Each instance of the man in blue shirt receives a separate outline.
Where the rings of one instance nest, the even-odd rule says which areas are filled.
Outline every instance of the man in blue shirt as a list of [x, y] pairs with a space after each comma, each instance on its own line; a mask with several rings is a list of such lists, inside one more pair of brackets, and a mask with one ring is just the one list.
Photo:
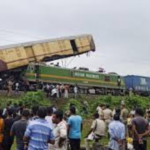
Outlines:
[[55, 142], [53, 134], [48, 122], [45, 119], [46, 114], [47, 116], [47, 111], [45, 107], [40, 107], [38, 111], [38, 113], [39, 119], [35, 119], [37, 120], [31, 122], [27, 127], [26, 132], [25, 130], [24, 141], [25, 147], [29, 146], [28, 147], [28, 150], [48, 150], [48, 143], [54, 144]]
[[125, 125], [121, 122], [120, 121], [120, 116], [117, 114], [114, 115], [114, 120], [109, 124], [109, 128], [110, 140], [109, 144], [110, 150], [124, 150], [125, 146], [124, 142], [125, 136]]
[[70, 110], [70, 116], [68, 120], [68, 132], [69, 140], [71, 148], [71, 150], [80, 150], [80, 143], [82, 128], [82, 120], [81, 116], [77, 115], [76, 114], [76, 109], [75, 107], [71, 107]]

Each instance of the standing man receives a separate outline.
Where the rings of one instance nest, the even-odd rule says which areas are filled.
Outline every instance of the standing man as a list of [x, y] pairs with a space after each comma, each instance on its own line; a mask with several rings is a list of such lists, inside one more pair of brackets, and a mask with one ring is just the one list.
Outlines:
[[45, 120], [46, 114], [47, 116], [47, 111], [45, 107], [40, 107], [38, 111], [38, 113], [39, 119], [37, 119], [29, 124], [25, 132], [24, 139], [25, 148], [29, 147], [28, 148], [28, 150], [48, 150], [48, 143], [53, 144], [55, 143], [54, 137], [52, 133], [52, 131], [50, 127], [48, 122]]
[[49, 97], [50, 91], [50, 85], [47, 83], [45, 88], [46, 92], [47, 99]]
[[53, 118], [53, 123], [57, 124], [55, 125], [57, 126], [53, 129], [53, 133], [55, 137], [55, 143], [54, 145], [50, 145], [50, 150], [66, 150], [67, 148], [67, 128], [66, 123], [63, 119], [63, 111], [59, 110], [55, 112], [54, 111]]
[[53, 112], [56, 112], [54, 111], [53, 111], [53, 107], [47, 107], [47, 116], [45, 118], [48, 122], [51, 129], [53, 130], [55, 127], [55, 123], [54, 125], [52, 118], [53, 120]]
[[[93, 115], [94, 119], [92, 123], [91, 128], [87, 135], [85, 139], [85, 142], [86, 150], [89, 150], [90, 149], [89, 142], [87, 141], [91, 140], [95, 140], [95, 142], [99, 142], [99, 140], [105, 136], [105, 132], [106, 128], [105, 122], [101, 119], [100, 118], [98, 114], [99, 113], [96, 113]], [[90, 138], [92, 139], [89, 139]]]
[[21, 120], [15, 122], [12, 126], [10, 133], [11, 136], [16, 136], [16, 140], [17, 150], [24, 150], [24, 146], [23, 137], [28, 123], [28, 119], [30, 112], [29, 114], [29, 110], [23, 110], [22, 115], [22, 116]]
[[13, 92], [12, 87], [14, 83], [13, 81], [9, 80], [8, 83], [8, 97], [12, 95]]
[[9, 108], [7, 111], [7, 115], [5, 119], [4, 120], [4, 124], [3, 139], [3, 144], [4, 150], [11, 150], [11, 147], [13, 143], [14, 137], [12, 136], [10, 136], [10, 131], [13, 124], [14, 123], [14, 119], [12, 115], [13, 115], [14, 111], [12, 108]]
[[103, 104], [99, 104], [99, 105], [96, 109], [97, 113], [98, 111], [99, 117], [102, 116], [103, 116], [103, 109], [104, 105]]
[[58, 91], [56, 87], [54, 87], [51, 91], [51, 95], [54, 99], [55, 101], [57, 98]]
[[58, 84], [56, 85], [57, 93], [57, 98], [59, 99], [61, 97], [60, 94], [60, 85]]
[[65, 98], [64, 97], [65, 88], [63, 84], [59, 86], [61, 87], [60, 88], [61, 98]]
[[134, 138], [133, 136], [133, 145], [135, 150], [145, 150], [147, 149], [147, 145], [146, 136], [147, 135], [150, 133], [150, 128], [147, 121], [143, 116], [144, 116], [143, 110], [141, 108], [137, 108], [135, 112], [135, 117], [132, 121], [132, 126]]
[[78, 92], [78, 88], [75, 84], [74, 89], [74, 93], [76, 95], [74, 95], [76, 99], [77, 97]]
[[70, 116], [68, 120], [68, 132], [71, 149], [72, 150], [80, 150], [80, 143], [82, 128], [82, 120], [81, 116], [77, 115], [76, 114], [76, 109], [75, 107], [71, 107], [70, 110]]
[[127, 120], [129, 112], [128, 112], [127, 108], [126, 108], [124, 103], [122, 103], [121, 106], [121, 116], [120, 116], [122, 121], [126, 126], [127, 124]]
[[125, 144], [124, 145], [125, 133], [125, 126], [124, 124], [120, 122], [120, 116], [117, 114], [114, 115], [114, 119], [109, 125], [109, 130], [110, 138], [110, 142], [109, 144], [110, 150], [125, 150], [124, 146]]
[[36, 106], [36, 105], [32, 107], [32, 113], [33, 117], [30, 118], [30, 121], [33, 121], [39, 118], [38, 116], [38, 112], [39, 106]]
[[112, 110], [110, 108], [108, 104], [107, 104], [105, 109], [103, 111], [104, 118], [107, 128], [112, 119]]
[[19, 92], [19, 82], [16, 82], [15, 85], [15, 91], [17, 95]]
[[69, 85], [65, 85], [65, 89], [64, 98], [68, 99], [69, 97]]

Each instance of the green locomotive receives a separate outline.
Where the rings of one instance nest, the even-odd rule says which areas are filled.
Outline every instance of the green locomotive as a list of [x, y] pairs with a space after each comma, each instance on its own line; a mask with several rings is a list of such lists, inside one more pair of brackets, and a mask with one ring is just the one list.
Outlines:
[[75, 85], [81, 88], [80, 89], [80, 90], [85, 92], [93, 92], [102, 94], [106, 94], [110, 93], [115, 95], [116, 94], [121, 93], [125, 90], [125, 86], [123, 78], [117, 75], [113, 74], [107, 74], [96, 72], [82, 70], [76, 69], [70, 69], [53, 66], [48, 66], [44, 64], [39, 64], [31, 63], [27, 68], [25, 75], [27, 79], [30, 83], [43, 83], [62, 84], [67, 84], [71, 86], [69, 87], [73, 87]]

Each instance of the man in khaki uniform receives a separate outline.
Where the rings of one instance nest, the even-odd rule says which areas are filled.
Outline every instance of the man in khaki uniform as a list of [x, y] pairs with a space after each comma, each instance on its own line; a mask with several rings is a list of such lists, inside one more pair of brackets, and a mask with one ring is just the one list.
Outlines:
[[105, 105], [101, 104], [96, 108], [96, 110], [99, 115], [99, 117], [103, 116], [103, 110], [104, 106]]
[[[95, 142], [98, 142], [101, 138], [105, 136], [105, 132], [106, 128], [105, 122], [101, 119], [100, 118], [98, 114], [99, 113], [96, 113], [93, 115], [94, 119], [92, 123], [91, 128], [86, 137], [85, 138], [85, 142], [86, 150], [90, 150], [90, 146], [88, 141], [91, 140], [95, 140]], [[92, 139], [89, 139], [90, 138]]]
[[104, 119], [107, 126], [107, 128], [112, 119], [112, 111], [109, 107], [109, 105], [106, 105], [106, 107], [103, 111]]
[[125, 104], [122, 104], [121, 107], [121, 116], [120, 116], [122, 120], [122, 121], [126, 126], [127, 122], [127, 118], [129, 113], [126, 107], [125, 108]]

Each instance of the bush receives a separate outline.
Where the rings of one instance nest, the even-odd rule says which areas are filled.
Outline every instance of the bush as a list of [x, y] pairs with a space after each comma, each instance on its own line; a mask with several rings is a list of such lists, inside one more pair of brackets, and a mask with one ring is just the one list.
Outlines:
[[147, 107], [150, 103], [149, 97], [145, 97], [135, 96], [130, 96], [132, 97], [127, 97], [126, 99], [126, 103], [129, 108], [138, 107], [142, 107], [140, 108], [146, 109]]
[[38, 91], [36, 92], [28, 92], [21, 98], [20, 102], [24, 103], [26, 106], [30, 107], [36, 105], [41, 106], [45, 106], [50, 105], [50, 101], [48, 105], [48, 103], [45, 99], [44, 95], [42, 91]]

